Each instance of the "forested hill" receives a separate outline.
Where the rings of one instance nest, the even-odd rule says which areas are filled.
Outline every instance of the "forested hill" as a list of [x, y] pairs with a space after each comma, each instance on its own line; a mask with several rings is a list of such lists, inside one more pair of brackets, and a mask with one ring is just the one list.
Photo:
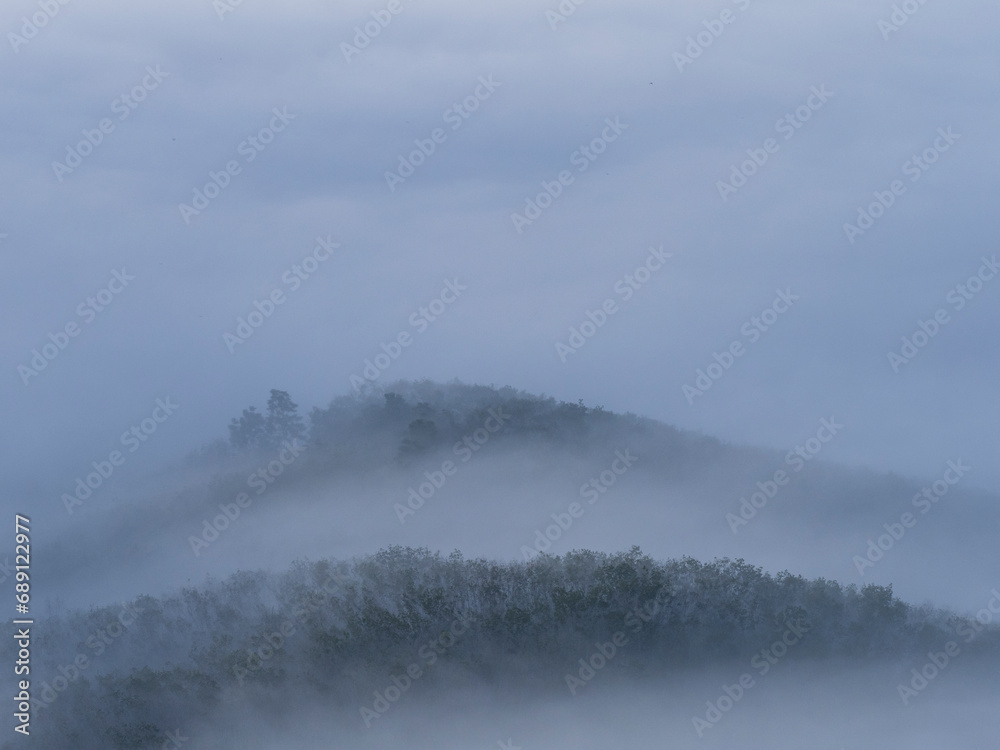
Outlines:
[[[290, 394], [274, 389], [262, 409], [248, 408], [229, 425], [229, 439], [208, 447], [153, 491], [115, 500], [104, 493], [77, 510], [72, 527], [37, 556], [36, 579], [45, 582], [46, 616], [35, 625], [33, 747], [109, 750], [160, 747], [175, 728], [210, 738], [259, 709], [281, 717], [335, 706], [348, 726], [366, 731], [389, 705], [387, 695], [419, 680], [421, 699], [449, 701], [445, 693], [464, 687], [570, 697], [618, 678], [658, 680], [670, 675], [763, 675], [777, 665], [832, 671], [877, 660], [891, 692], [945, 647], [964, 654], [948, 674], [1000, 667], [1000, 635], [996, 628], [940, 609], [901, 601], [950, 603], [956, 590], [988, 624], [997, 606], [996, 504], [958, 486], [915, 527], [909, 525], [869, 569], [859, 571], [852, 562], [907, 509], [921, 484], [829, 463], [819, 456], [732, 446], [640, 417], [499, 388], [423, 382], [396, 384], [301, 415]], [[726, 519], [779, 468], [791, 477], [737, 530]], [[432, 491], [405, 519], [395, 510], [425, 481]], [[621, 450], [636, 460], [611, 471]], [[14, 662], [13, 639], [1, 649]], [[113, 546], [119, 555], [94, 556]]]
[[[835, 500], [830, 519], [835, 521], [843, 509], [857, 510], [890, 495], [909, 492], [915, 485], [898, 476], [833, 465], [806, 439], [786, 452], [733, 444], [632, 413], [618, 414], [597, 405], [560, 401], [548, 396], [531, 394], [508, 386], [501, 387], [427, 381], [388, 382], [361, 394], [337, 397], [325, 408], [315, 408], [303, 416], [288, 392], [273, 389], [264, 408], [249, 406], [228, 425], [228, 438], [206, 446], [191, 456], [190, 461], [212, 470], [222, 460], [244, 457], [269, 458], [287, 441], [299, 441], [308, 448], [296, 469], [308, 476], [345, 471], [354, 474], [367, 469], [425, 467], [434, 454], [477, 453], [487, 437], [493, 453], [497, 445], [516, 450], [545, 448], [586, 457], [607, 451], [608, 445], [633, 446], [647, 457], [641, 471], [672, 482], [693, 482], [707, 490], [725, 487], [742, 475], [749, 479], [755, 471], [773, 474], [776, 468], [786, 468], [802, 491], [824, 506]], [[836, 421], [836, 415], [817, 415], [811, 431]]]
[[[109, 601], [105, 592], [88, 594], [94, 574], [113, 576], [123, 597], [161, 593], [202, 578], [209, 569], [223, 576], [240, 569], [284, 569], [297, 555], [351, 557], [398, 544], [500, 559], [523, 558], [522, 550], [540, 547], [561, 554], [577, 547], [616, 551], [637, 544], [657, 557], [743, 558], [773, 573], [782, 569], [849, 582], [891, 584], [909, 601], [928, 600], [976, 612], [989, 599], [1000, 564], [998, 499], [967, 484], [976, 478], [976, 467], [938, 503], [917, 497], [930, 484], [830, 462], [829, 443], [813, 437], [838, 415], [818, 413], [797, 444], [778, 450], [737, 446], [633, 414], [616, 414], [596, 405], [563, 402], [513, 389], [423, 381], [385, 384], [378, 392], [336, 398], [329, 406], [301, 413], [291, 394], [274, 389], [231, 421], [228, 437], [191, 456], [186, 469], [170, 469], [138, 491], [103, 490], [74, 511], [73, 522], [38, 564], [54, 596], [76, 604]], [[548, 547], [538, 537], [576, 501], [587, 513]], [[906, 511], [919, 520], [883, 554], [874, 544]], [[122, 543], [128, 562], [103, 569], [88, 551]], [[622, 449], [638, 458], [623, 477], [608, 470]], [[581, 485], [615, 481], [609, 492], [581, 497]], [[954, 565], [966, 572], [959, 582], [941, 572]], [[229, 525], [241, 493], [251, 501]], [[443, 481], [444, 462], [451, 462], [452, 475]], [[773, 480], [781, 471], [786, 476], [780, 490]], [[80, 577], [84, 558], [91, 576]]]
[[[419, 679], [425, 688], [468, 681], [576, 693], [598, 673], [637, 676], [722, 664], [763, 674], [780, 661], [808, 661], [836, 666], [875, 659], [904, 665], [953, 641], [961, 644], [967, 665], [1000, 664], [1000, 631], [947, 613], [909, 606], [880, 586], [855, 587], [783, 573], [773, 577], [742, 561], [653, 560], [636, 549], [612, 555], [579, 550], [561, 557], [541, 556], [530, 562], [497, 562], [398, 547], [349, 561], [301, 562], [285, 573], [241, 572], [222, 581], [161, 598], [141, 597], [124, 605], [50, 617], [36, 628], [47, 662], [37, 664], [36, 708], [41, 747], [145, 748], [173, 727], [216, 723], [228, 703], [258, 702], [279, 713], [314, 700], [357, 708], [357, 721], [378, 719], [377, 693]], [[59, 736], [69, 744], [44, 744]]]
[[631, 414], [619, 415], [600, 407], [558, 401], [551, 397], [532, 395], [508, 386], [500, 388], [456, 383], [441, 384], [426, 380], [417, 382], [399, 381], [361, 395], [336, 397], [327, 408], [315, 408], [304, 418], [287, 392], [272, 389], [265, 409], [249, 406], [229, 426], [229, 439], [207, 447], [202, 453], [203, 460], [213, 460], [220, 455], [239, 453], [265, 453], [278, 449], [287, 440], [300, 440], [310, 447], [307, 463], [328, 468], [378, 466], [388, 463], [406, 464], [437, 450], [451, 450], [456, 444], [486, 431], [494, 441], [590, 447], [596, 440], [627, 439], [648, 435], [656, 440], [679, 468], [697, 455], [703, 460], [715, 458], [722, 445], [716, 440], [680, 431], [665, 424]]

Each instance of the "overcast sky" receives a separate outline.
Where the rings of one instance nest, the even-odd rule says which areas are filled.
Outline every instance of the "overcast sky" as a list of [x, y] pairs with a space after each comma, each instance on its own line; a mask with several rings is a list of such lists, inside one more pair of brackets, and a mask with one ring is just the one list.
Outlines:
[[[584, 2], [578, 6], [546, 0], [241, 3], [182, 0], [136, 7], [93, 0], [10, 1], [0, 11], [4, 134], [0, 142], [0, 292], [4, 329], [0, 465], [10, 488], [58, 502], [67, 482], [121, 446], [120, 434], [152, 415], [158, 398], [180, 405], [129, 460], [133, 472], [224, 435], [228, 420], [251, 402], [263, 407], [269, 388], [287, 389], [305, 411], [352, 390], [351, 380], [404, 333], [410, 337], [377, 379], [426, 378], [504, 385], [652, 417], [732, 441], [788, 449], [814, 435], [822, 417], [846, 425], [823, 457], [921, 477], [938, 477], [950, 458], [972, 464], [969, 483], [998, 491], [996, 373], [1000, 279], [990, 265], [997, 252], [997, 5], [983, 0], [904, 2], [911, 15], [887, 1]], [[277, 289], [280, 302], [244, 342], [227, 337]], [[934, 335], [893, 365], [922, 322]], [[559, 195], [537, 212], [526, 204], [545, 190]], [[582, 325], [592, 337], [570, 340]], [[712, 387], [697, 386], [699, 368]]]

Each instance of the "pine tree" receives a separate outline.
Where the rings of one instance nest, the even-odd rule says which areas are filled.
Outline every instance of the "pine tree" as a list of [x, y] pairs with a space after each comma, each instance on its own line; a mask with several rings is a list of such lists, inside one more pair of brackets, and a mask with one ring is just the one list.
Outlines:
[[304, 438], [306, 432], [303, 418], [298, 413], [298, 407], [291, 399], [286, 391], [271, 389], [267, 406], [266, 431], [269, 447], [277, 447], [284, 441]]

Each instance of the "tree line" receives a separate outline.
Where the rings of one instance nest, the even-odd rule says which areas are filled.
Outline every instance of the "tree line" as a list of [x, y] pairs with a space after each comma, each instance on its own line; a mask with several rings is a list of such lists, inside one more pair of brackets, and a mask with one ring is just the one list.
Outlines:
[[[721, 664], [740, 664], [791, 630], [805, 634], [785, 658], [837, 663], [914, 658], [940, 648], [971, 622], [946, 612], [911, 606], [894, 597], [891, 587], [842, 585], [826, 579], [809, 580], [787, 572], [771, 575], [741, 560], [653, 560], [636, 548], [616, 554], [585, 551], [511, 562], [464, 558], [458, 551], [446, 557], [423, 549], [395, 547], [349, 561], [300, 562], [284, 573], [244, 572], [163, 598], [141, 597], [130, 605], [127, 627], [109, 630], [109, 623], [122, 622], [120, 608], [103, 608], [52, 616], [36, 626], [49, 661], [33, 666], [38, 733], [68, 742], [39, 747], [138, 748], [161, 746], [164, 731], [216, 719], [216, 712], [234, 701], [265, 700], [273, 711], [302, 700], [320, 700], [358, 707], [373, 705], [373, 695], [419, 667], [428, 686], [470, 679], [496, 684], [564, 688], [564, 674], [576, 672], [579, 661], [623, 631], [629, 639], [604, 671], [632, 677]], [[990, 627], [962, 651], [977, 654], [966, 662], [996, 664], [1000, 658], [1000, 631]], [[118, 632], [99, 655], [89, 650], [97, 632]], [[92, 664], [73, 673], [74, 658], [88, 653]]]

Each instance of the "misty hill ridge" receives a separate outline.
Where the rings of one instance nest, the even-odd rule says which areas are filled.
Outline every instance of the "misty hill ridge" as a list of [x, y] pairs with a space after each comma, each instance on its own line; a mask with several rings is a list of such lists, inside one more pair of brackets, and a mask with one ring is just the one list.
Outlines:
[[[583, 455], [604, 450], [616, 441], [623, 445], [639, 442], [654, 450], [657, 468], [668, 469], [674, 479], [700, 475], [699, 469], [737, 455], [760, 457], [771, 453], [751, 448], [730, 446], [719, 440], [630, 413], [618, 414], [597, 406], [565, 402], [543, 395], [535, 395], [513, 388], [452, 383], [442, 384], [424, 380], [395, 382], [368, 389], [367, 393], [336, 397], [327, 408], [315, 408], [304, 418], [287, 392], [272, 389], [265, 411], [250, 406], [229, 424], [229, 438], [204, 447], [189, 458], [190, 463], [208, 468], [220, 460], [241, 456], [266, 459], [287, 440], [302, 440], [308, 447], [305, 473], [314, 475], [346, 469], [353, 471], [390, 465], [401, 467], [420, 466], [422, 461], [439, 452], [458, 452], [462, 443], [469, 447], [475, 434], [485, 432], [489, 423], [492, 442], [510, 447], [539, 447], [564, 448]], [[502, 429], [493, 434], [496, 414], [502, 415]]]
[[[1000, 628], [982, 628], [971, 620], [903, 604], [887, 586], [854, 587], [782, 573], [773, 577], [740, 560], [702, 563], [690, 558], [658, 562], [636, 549], [615, 555], [585, 551], [507, 563], [396, 547], [350, 561], [301, 562], [285, 573], [241, 572], [222, 581], [161, 598], [141, 597], [127, 605], [49, 617], [38, 625], [39, 636], [64, 654], [49, 653], [36, 692], [39, 726], [81, 748], [147, 748], [170, 727], [213, 721], [213, 713], [233, 701], [267, 704], [269, 711], [291, 709], [298, 701], [320, 699], [326, 704], [367, 707], [395, 676], [420, 673], [424, 687], [474, 681], [576, 692], [595, 676], [580, 664], [598, 650], [606, 655], [599, 670], [624, 676], [655, 675], [665, 670], [722, 664], [767, 671], [781, 660], [841, 663], [876, 659], [902, 667], [951, 641], [961, 641], [967, 666], [1000, 659]], [[59, 683], [58, 663], [73, 664], [74, 653], [89, 655], [97, 665]], [[94, 727], [95, 715], [106, 728]]]
[[[191, 456], [192, 463], [207, 468], [234, 460], [272, 458], [284, 440], [302, 440], [309, 450], [294, 474], [311, 477], [387, 467], [431, 468], [435, 454], [459, 455], [463, 445], [478, 449], [472, 438], [499, 412], [506, 417], [500, 430], [489, 435], [490, 443], [510, 448], [565, 450], [582, 457], [597, 459], [615, 447], [630, 447], [644, 456], [640, 471], [676, 485], [699, 484], [703, 496], [715, 490], [736, 497], [753, 493], [757, 481], [770, 479], [777, 470], [785, 469], [792, 481], [781, 493], [822, 522], [840, 526], [854, 513], [866, 513], [922, 490], [918, 483], [893, 474], [829, 463], [815, 447], [838, 427], [835, 420], [817, 418], [818, 439], [807, 439], [787, 452], [731, 443], [631, 413], [620, 414], [603, 409], [527, 393], [509, 386], [499, 387], [421, 380], [382, 384], [362, 394], [338, 397], [326, 408], [313, 408], [305, 419], [287, 393], [272, 389], [266, 413], [251, 406], [229, 424], [229, 441], [217, 441]], [[964, 487], [960, 491], [981, 500], [997, 500], [988, 493]], [[1000, 534], [1000, 517], [989, 522]], [[743, 520], [729, 521], [738, 528]]]
[[[901, 479], [810, 461], [746, 534], [729, 531], [724, 516], [757, 481], [774, 473], [787, 457], [780, 452], [735, 447], [651, 420], [501, 388], [400, 382], [360, 397], [341, 397], [303, 417], [289, 394], [274, 389], [263, 411], [248, 408], [230, 424], [230, 440], [210, 446], [191, 461], [199, 482], [180, 491], [170, 486], [104, 513], [105, 522], [73, 527], [59, 553], [42, 556], [39, 573], [68, 587], [87, 584], [76, 577], [80, 558], [127, 539], [129, 565], [113, 564], [128, 604], [53, 612], [37, 625], [38, 642], [47, 644], [36, 667], [40, 747], [155, 748], [166, 730], [224, 726], [234, 705], [288, 713], [304, 702], [341, 707], [357, 722], [361, 707], [377, 713], [377, 695], [416, 665], [423, 695], [468, 684], [556, 691], [590, 689], [587, 662], [598, 649], [616, 654], [600, 671], [602, 682], [720, 666], [736, 675], [758, 658], [763, 669], [775, 659], [824, 669], [878, 659], [891, 679], [909, 680], [909, 671], [954, 640], [966, 655], [948, 674], [995, 666], [1000, 660], [1000, 630], [931, 606], [905, 604], [888, 585], [843, 585], [844, 575], [792, 575], [773, 549], [814, 570], [829, 557], [848, 565], [857, 528], [877, 530], [918, 487]], [[574, 499], [580, 481], [602, 469], [617, 448], [639, 457], [602, 509], [573, 528], [575, 548], [590, 534], [605, 551], [576, 551], [512, 561], [552, 510]], [[415, 479], [475, 441], [476, 431], [490, 432], [477, 457], [409, 526], [400, 526], [392, 509]], [[197, 556], [188, 541], [248, 487], [248, 473], [269, 465], [292, 443], [297, 453], [268, 491]], [[972, 549], [986, 577], [985, 550], [971, 535], [991, 536], [994, 520], [963, 501], [941, 525], [910, 531], [932, 531], [950, 559]], [[754, 563], [770, 560], [772, 574], [733, 555], [684, 553], [722, 538], [724, 544], [759, 542]], [[916, 577], [935, 564], [934, 551], [913, 543], [882, 566], [904, 561]], [[193, 587], [209, 568], [232, 574]], [[985, 605], [991, 586], [976, 582], [975, 601]], [[474, 502], [480, 518], [454, 520]], [[426, 548], [472, 548], [445, 557]], [[655, 557], [643, 554], [631, 544], [655, 545]], [[69, 679], [81, 654], [91, 661]], [[296, 556], [318, 558], [287, 567]], [[824, 548], [810, 534], [822, 529]]]
[[[110, 544], [124, 544], [139, 575], [157, 560], [182, 569], [205, 558], [192, 556], [191, 540], [242, 493], [256, 496], [247, 478], [276, 460], [290, 441], [305, 448], [253, 505], [211, 550], [213, 555], [235, 560], [227, 572], [262, 565], [239, 541], [285, 526], [300, 540], [309, 535], [311, 544], [298, 552], [316, 559], [332, 554], [348, 556], [399, 543], [503, 558], [535, 544], [536, 530], [552, 524], [551, 513], [564, 513], [582, 484], [608, 467], [617, 450], [628, 450], [639, 459], [615, 487], [605, 514], [615, 514], [607, 536], [597, 535], [599, 511], [548, 551], [561, 553], [578, 546], [612, 551], [638, 544], [662, 559], [683, 554], [702, 559], [743, 557], [773, 572], [791, 568], [817, 577], [904, 585], [910, 600], [953, 602], [954, 584], [939, 573], [952, 563], [966, 572], [961, 606], [978, 610], [995, 584], [988, 572], [1000, 564], [995, 541], [1000, 532], [997, 497], [963, 486], [957, 487], [873, 570], [858, 571], [853, 561], [906, 510], [922, 485], [896, 476], [831, 464], [822, 453], [807, 462], [795, 453], [732, 445], [647, 418], [528, 394], [515, 389], [425, 381], [387, 384], [362, 396], [343, 396], [302, 416], [288, 393], [274, 390], [264, 409], [248, 408], [230, 424], [230, 439], [209, 445], [189, 460], [187, 470], [162, 474], [140, 491], [87, 510], [102, 522], [69, 528], [59, 545], [78, 554]], [[470, 460], [406, 527], [408, 536], [394, 536], [400, 522], [397, 506], [407, 506], [410, 489], [418, 486], [447, 459], [458, 465], [467, 456]], [[72, 587], [80, 567], [70, 554], [41, 557], [42, 571]], [[756, 491], [783, 469], [790, 479], [763, 509], [746, 507]], [[458, 538], [445, 533], [450, 520], [474, 506], [484, 512], [468, 520]], [[173, 588], [203, 575], [204, 566], [195, 565], [168, 584]], [[321, 524], [330, 524], [335, 534], [325, 540], [312, 532]], [[151, 586], [136, 578], [131, 594], [152, 593]], [[503, 517], [487, 511], [504, 505]], [[732, 520], [753, 517], [750, 526]], [[774, 546], [775, 535], [788, 543]], [[283, 568], [292, 557], [274, 563]]]
[[401, 381], [368, 391], [365, 395], [337, 397], [326, 409], [314, 408], [305, 421], [287, 392], [272, 389], [265, 413], [251, 406], [229, 424], [229, 443], [217, 442], [204, 450], [204, 455], [245, 451], [264, 453], [277, 448], [284, 440], [303, 439], [311, 448], [312, 461], [331, 464], [350, 457], [371, 464], [378, 460], [392, 460], [404, 463], [428, 452], [448, 448], [480, 429], [498, 412], [503, 418], [503, 438], [516, 436], [522, 439], [582, 444], [596, 432], [612, 429], [622, 433], [654, 429], [678, 437], [682, 433], [661, 423], [628, 414], [620, 415], [596, 407], [560, 402], [550, 397], [531, 395], [508, 386], [501, 388], [454, 383], [442, 385], [428, 380], [416, 382]]

